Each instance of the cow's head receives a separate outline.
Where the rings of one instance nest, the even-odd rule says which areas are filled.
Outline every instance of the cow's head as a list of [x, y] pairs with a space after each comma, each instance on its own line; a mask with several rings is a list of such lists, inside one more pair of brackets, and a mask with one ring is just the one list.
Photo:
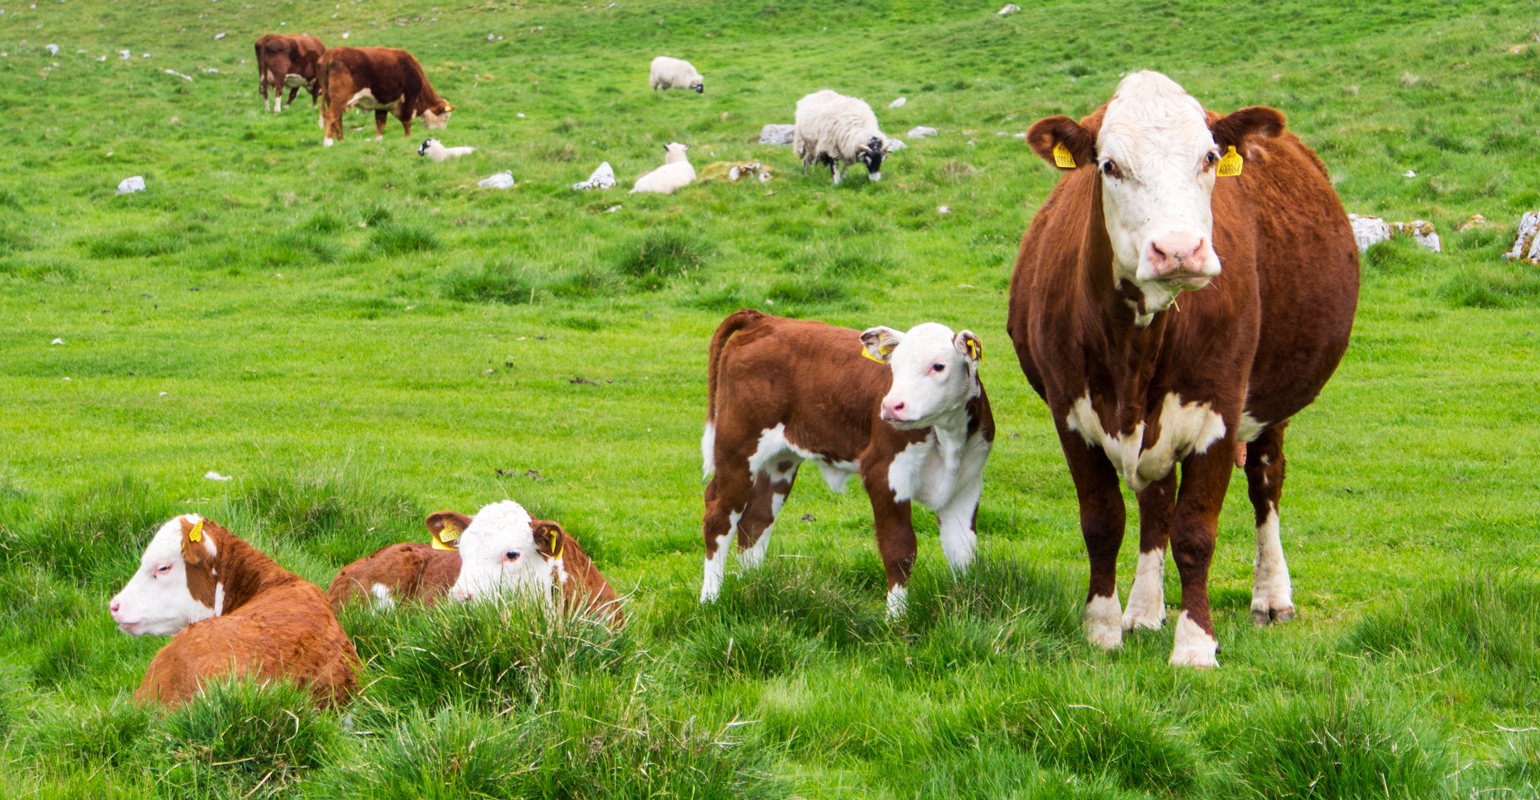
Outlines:
[[1066, 117], [1050, 117], [1034, 123], [1026, 138], [1038, 155], [1061, 169], [1094, 168], [1099, 174], [1103, 215], [1112, 250], [1114, 277], [1137, 287], [1143, 295], [1142, 318], [1165, 309], [1179, 291], [1201, 289], [1222, 271], [1213, 246], [1212, 194], [1219, 160], [1231, 146], [1244, 153], [1244, 140], [1251, 135], [1277, 136], [1286, 124], [1282, 113], [1267, 107], [1250, 107], [1211, 120], [1199, 102], [1168, 77], [1147, 70], [1126, 76], [1105, 108], [1098, 128], [1089, 129]]
[[676, 142], [672, 142], [665, 146], [665, 163], [668, 164], [688, 161], [687, 155], [688, 145]]
[[522, 506], [511, 500], [492, 504], [483, 508], [468, 522], [457, 543], [461, 559], [461, 571], [450, 593], [457, 600], [466, 601], [509, 592], [533, 594], [549, 598], [551, 589], [562, 579], [561, 557], [567, 534], [554, 522], [532, 519]]
[[455, 108], [441, 98], [435, 105], [423, 110], [420, 114], [426, 127], [431, 130], [439, 130], [446, 129], [450, 115]]
[[981, 392], [977, 374], [983, 346], [977, 336], [967, 330], [957, 333], [939, 323], [923, 323], [904, 333], [882, 326], [872, 328], [862, 333], [861, 338], [867, 356], [890, 366], [892, 373], [892, 386], [882, 402], [881, 417], [899, 430], [910, 430], [934, 426], [940, 418], [959, 409]]
[[211, 526], [197, 515], [184, 515], [173, 519], [161, 527], [145, 550], [138, 570], [119, 593], [109, 602], [110, 613], [120, 629], [132, 635], [173, 635], [192, 623], [218, 615], [223, 600], [223, 588], [212, 564], [219, 551]]
[[881, 165], [888, 151], [888, 144], [883, 138], [873, 136], [868, 142], [857, 147], [857, 158], [867, 167], [870, 181], [881, 181]]

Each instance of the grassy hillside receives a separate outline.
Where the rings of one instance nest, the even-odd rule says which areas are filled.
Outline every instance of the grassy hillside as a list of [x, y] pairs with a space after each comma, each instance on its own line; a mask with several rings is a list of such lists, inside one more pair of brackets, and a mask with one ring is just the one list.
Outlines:
[[[473, 2], [52, 2], [0, 5], [0, 611], [0, 796], [399, 797], [1408, 797], [1540, 797], [1540, 591], [1534, 571], [1540, 443], [1535, 401], [1540, 271], [1502, 261], [1519, 214], [1539, 206], [1540, 3], [1057, 3], [998, 17], [998, 2]], [[1164, 70], [1214, 110], [1272, 104], [1323, 158], [1349, 211], [1436, 222], [1446, 245], [1440, 256], [1399, 240], [1369, 251], [1353, 347], [1320, 401], [1291, 425], [1283, 521], [1300, 620], [1262, 631], [1248, 623], [1252, 529], [1242, 481], [1223, 517], [1212, 582], [1223, 668], [1205, 673], [1169, 669], [1170, 631], [1134, 635], [1112, 656], [1085, 645], [1078, 623], [1086, 573], [1073, 490], [1044, 408], [1022, 380], [1004, 331], [1005, 289], [1019, 236], [1057, 177], [1014, 136], [1041, 116], [1094, 110], [1129, 69]], [[705, 341], [723, 314], [745, 305], [857, 327], [939, 321], [980, 334], [1000, 436], [987, 471], [977, 570], [954, 583], [926, 518], [908, 620], [888, 625], [866, 498], [803, 480], [778, 526], [766, 571], [729, 580], [717, 607], [698, 608]], [[159, 522], [184, 510], [208, 514], [323, 586], [342, 564], [388, 542], [424, 538], [423, 514], [508, 498], [565, 524], [630, 601], [633, 623], [622, 636], [515, 606], [348, 616], [370, 687], [344, 714], [318, 713], [288, 689], [228, 685], [172, 715], [146, 711], [127, 699], [161, 641], [120, 635], [104, 610]], [[370, 118], [349, 116], [347, 140], [325, 149], [308, 98], [278, 115], [261, 109], [250, 42], [268, 31], [317, 33], [329, 44], [406, 46], [457, 110], [441, 140], [478, 149], [459, 161], [429, 164], [394, 122], [374, 144]], [[889, 135], [907, 139], [878, 184], [802, 174], [789, 148], [756, 145], [762, 124], [790, 121], [796, 99], [825, 86], [870, 100]], [[688, 143], [693, 164], [760, 159], [776, 171], [770, 185], [698, 184], [670, 197], [625, 194], [672, 140]], [[689, 58], [706, 76], [706, 94], [647, 91], [647, 63], [659, 53]], [[568, 190], [606, 160], [623, 185], [604, 194]], [[477, 189], [476, 180], [509, 169], [520, 185], [504, 192]], [[149, 190], [116, 197], [117, 182], [135, 174]], [[1137, 553], [1128, 544], [1120, 582], [1126, 595]], [[938, 127], [937, 139], [908, 140], [913, 125]], [[1492, 225], [1455, 232], [1475, 212]]]

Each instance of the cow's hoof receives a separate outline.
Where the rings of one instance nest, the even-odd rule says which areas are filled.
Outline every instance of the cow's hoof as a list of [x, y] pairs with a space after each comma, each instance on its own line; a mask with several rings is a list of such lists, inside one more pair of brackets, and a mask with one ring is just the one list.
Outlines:
[[1113, 650], [1121, 647], [1123, 630], [1121, 609], [1116, 595], [1104, 597], [1100, 596], [1093, 597], [1086, 607], [1084, 614], [1084, 623], [1088, 641], [1104, 650]]
[[1252, 622], [1259, 627], [1264, 627], [1276, 623], [1286, 623], [1294, 620], [1296, 613], [1293, 606], [1278, 608], [1253, 608], [1252, 613]]
[[1137, 609], [1132, 604], [1122, 617], [1122, 627], [1125, 631], [1138, 629], [1153, 630], [1160, 630], [1163, 626], [1165, 615], [1165, 609], [1163, 605], [1157, 609]]
[[330, 147], [334, 145], [334, 141], [331, 137], [326, 137], [323, 141], [323, 145], [326, 147]]
[[1195, 624], [1184, 610], [1176, 622], [1174, 647], [1169, 663], [1174, 666], [1209, 668], [1217, 667], [1218, 644], [1216, 639], [1196, 623]]

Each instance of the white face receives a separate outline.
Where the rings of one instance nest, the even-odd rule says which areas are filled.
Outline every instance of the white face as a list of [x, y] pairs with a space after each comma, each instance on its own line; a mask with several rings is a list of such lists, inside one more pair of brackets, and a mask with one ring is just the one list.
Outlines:
[[431, 130], [441, 130], [446, 129], [451, 112], [446, 112], [442, 114], [438, 114], [430, 110], [422, 112], [422, 117], [427, 128]]
[[532, 518], [522, 506], [512, 501], [504, 501], [481, 508], [457, 542], [461, 561], [460, 575], [451, 590], [452, 597], [463, 601], [512, 592], [549, 595], [550, 589], [555, 585], [554, 564], [539, 552], [533, 535]]
[[667, 145], [665, 149], [666, 151], [665, 163], [677, 163], [687, 160], [686, 152], [689, 146], [675, 142]]
[[[184, 518], [194, 525], [201, 519], [196, 515], [186, 515], [167, 522], [156, 534], [143, 554], [139, 568], [123, 589], [110, 601], [109, 608], [113, 618], [121, 630], [133, 635], [173, 635], [192, 623], [215, 616], [215, 609], [194, 598], [189, 590], [186, 565], [182, 550], [184, 533], [181, 522]], [[216, 554], [216, 546], [210, 536], [204, 536], [201, 541], [211, 556]]]
[[881, 359], [884, 350], [893, 376], [892, 386], [882, 402], [881, 417], [901, 430], [931, 427], [941, 417], [962, 407], [979, 392], [977, 372], [981, 348], [975, 335], [966, 331], [956, 334], [942, 324], [923, 323], [904, 333], [885, 327], [873, 328], [863, 333], [862, 338], [869, 352]]
[[1135, 283], [1145, 294], [1145, 313], [1163, 310], [1180, 290], [1201, 288], [1220, 272], [1220, 262], [1212, 247], [1213, 221], [1211, 201], [1219, 152], [1200, 103], [1167, 77], [1154, 72], [1138, 72], [1125, 77], [1107, 108], [1096, 143], [1106, 225], [1114, 253], [1115, 277]]

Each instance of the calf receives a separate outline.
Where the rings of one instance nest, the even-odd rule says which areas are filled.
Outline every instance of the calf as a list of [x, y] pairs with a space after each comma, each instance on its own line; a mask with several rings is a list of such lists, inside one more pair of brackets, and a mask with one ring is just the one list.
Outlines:
[[910, 516], [913, 500], [937, 512], [943, 551], [954, 572], [966, 571], [976, 550], [975, 520], [982, 489], [982, 472], [994, 438], [993, 416], [977, 371], [983, 350], [976, 335], [929, 322], [904, 333], [881, 326], [862, 332], [742, 310], [728, 317], [716, 330], [708, 355], [708, 415], [701, 447], [706, 475], [714, 475], [706, 490], [703, 529], [705, 556], [701, 602], [715, 601], [722, 584], [729, 540], [736, 532], [739, 563], [749, 569], [763, 562], [774, 524], [803, 461], [815, 461], [831, 489], [840, 493], [850, 477], [859, 473], [872, 503], [877, 543], [887, 575], [889, 617], [903, 615], [917, 544]]
[[437, 95], [417, 59], [405, 50], [386, 48], [352, 48], [342, 47], [327, 51], [319, 60], [317, 77], [322, 97], [321, 124], [326, 147], [344, 138], [342, 118], [345, 111], [355, 108], [374, 112], [377, 130], [376, 141], [382, 140], [384, 127], [390, 114], [395, 114], [410, 138], [412, 121], [420, 116], [429, 130], [445, 129], [454, 107]]
[[192, 514], [166, 522], [147, 546], [138, 571], [110, 602], [110, 613], [120, 629], [132, 635], [174, 636], [152, 661], [134, 697], [175, 706], [197, 695], [206, 680], [232, 674], [268, 679], [288, 679], [306, 687], [322, 706], [344, 705], [356, 691], [360, 660], [319, 588], [285, 570], [221, 526]]
[[376, 610], [391, 610], [400, 602], [417, 600], [432, 606], [457, 580], [461, 567], [461, 559], [455, 543], [470, 521], [454, 511], [440, 511], [429, 515], [425, 522], [431, 536], [431, 544], [408, 542], [389, 545], [344, 567], [333, 580], [328, 590], [328, 597], [334, 609], [339, 610], [348, 603], [361, 598], [371, 598]]
[[269, 88], [274, 90], [272, 109], [274, 113], [280, 112], [283, 106], [282, 97], [284, 89], [289, 89], [288, 105], [292, 105], [299, 89], [304, 88], [311, 94], [313, 106], [319, 93], [317, 78], [318, 61], [327, 50], [321, 40], [315, 36], [267, 34], [256, 40], [255, 49], [260, 92], [266, 106]]
[[[1029, 145], [1064, 174], [1025, 234], [1012, 279], [1008, 326], [1023, 372], [1051, 410], [1079, 499], [1081, 527], [1091, 562], [1085, 618], [1089, 640], [1107, 649], [1120, 646], [1123, 629], [1161, 627], [1165, 614], [1162, 574], [1169, 542], [1183, 588], [1171, 664], [1215, 667], [1217, 648], [1206, 583], [1233, 457], [1244, 464], [1257, 524], [1252, 614], [1258, 624], [1289, 620], [1295, 612], [1279, 534], [1277, 507], [1284, 476], [1283, 433], [1290, 419], [1317, 397], [1347, 348], [1359, 287], [1359, 263], [1353, 232], [1321, 161], [1285, 128], [1281, 112], [1254, 106], [1224, 116], [1208, 111], [1167, 77], [1144, 71], [1124, 78], [1111, 102], [1078, 123], [1064, 116], [1039, 120], [1028, 132]], [[1126, 518], [1119, 477], [1138, 495], [1141, 554], [1126, 613], [1120, 608], [1114, 576]]]
[[604, 616], [616, 630], [625, 624], [617, 594], [578, 544], [558, 523], [532, 519], [523, 507], [511, 500], [484, 506], [475, 517], [453, 514], [463, 531], [458, 541], [461, 569], [449, 593], [457, 600], [466, 601], [509, 592], [535, 594], [549, 599], [559, 587], [564, 609]]

